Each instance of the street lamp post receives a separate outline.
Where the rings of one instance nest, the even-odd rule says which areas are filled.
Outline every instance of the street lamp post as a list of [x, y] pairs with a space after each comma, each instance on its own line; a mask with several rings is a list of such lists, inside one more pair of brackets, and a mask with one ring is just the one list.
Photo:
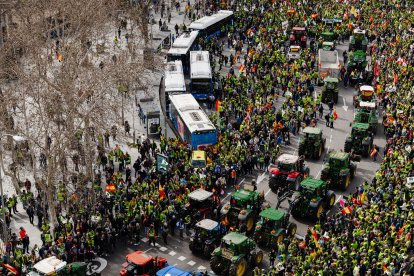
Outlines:
[[[6, 209], [5, 202], [3, 184], [3, 178], [1, 172], [1, 168], [0, 170], [0, 193], [3, 211], [2, 220], [3, 218], [3, 236], [5, 245], [7, 246], [8, 240], [8, 232], [6, 224], [6, 216], [5, 207]], [[8, 134], [1, 134], [0, 137], [0, 158], [2, 158], [3, 151], [2, 146], [1, 137], [6, 136], [12, 137], [14, 141], [18, 142], [21, 141], [25, 140], [25, 138], [20, 136]]]

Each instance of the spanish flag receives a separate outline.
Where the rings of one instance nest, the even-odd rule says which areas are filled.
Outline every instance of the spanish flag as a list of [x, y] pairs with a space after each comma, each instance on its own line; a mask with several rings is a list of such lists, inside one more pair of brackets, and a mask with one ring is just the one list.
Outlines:
[[319, 240], [319, 236], [318, 235], [314, 230], [313, 228], [309, 228], [310, 231], [313, 237], [315, 245], [320, 249], [320, 245], [318, 241]]
[[372, 158], [376, 155], [374, 154], [378, 154], [376, 153], [378, 152], [376, 148], [374, 147], [370, 155], [370, 158]]
[[337, 120], [338, 119], [338, 115], [336, 109], [336, 108], [335, 106], [333, 113], [334, 120]]
[[159, 199], [162, 200], [167, 197], [166, 196], [166, 195], [164, 190], [162, 186], [160, 186], [158, 193], [159, 191]]
[[348, 206], [348, 207], [343, 208], [341, 211], [344, 215], [351, 214], [352, 214], [352, 208]]

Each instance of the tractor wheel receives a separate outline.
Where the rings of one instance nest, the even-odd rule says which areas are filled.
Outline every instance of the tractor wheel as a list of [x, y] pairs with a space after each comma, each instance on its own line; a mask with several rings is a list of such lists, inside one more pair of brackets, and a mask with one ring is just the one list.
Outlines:
[[225, 274], [226, 267], [227, 267], [222, 261], [220, 256], [215, 255], [214, 254], [210, 260], [210, 266], [213, 272], [218, 275]]
[[325, 144], [321, 143], [318, 155], [318, 159], [317, 157], [318, 161], [322, 155], [324, 151], [324, 145]]
[[277, 177], [270, 177], [269, 182], [269, 188], [273, 191], [271, 192], [277, 193], [277, 192], [279, 188]]
[[352, 141], [347, 141], [347, 140], [345, 141], [344, 150], [345, 152], [350, 153], [352, 149]]
[[250, 256], [251, 263], [250, 261], [251, 266], [255, 267], [260, 265], [263, 259], [263, 255], [264, 255], [262, 251], [260, 250], [255, 251], [251, 252], [251, 258]]
[[340, 181], [340, 189], [344, 191], [346, 191], [348, 189], [350, 182], [351, 177], [351, 173], [347, 174], [347, 175], [342, 177]]
[[283, 233], [283, 232], [279, 234], [276, 239], [276, 243], [279, 244], [283, 242], [285, 237], [285, 235]]
[[329, 174], [330, 176], [328, 168], [324, 168], [321, 172], [321, 174], [320, 179], [326, 182], [327, 181], [329, 180]]
[[321, 201], [317, 206], [314, 211], [314, 218], [315, 220], [319, 220], [321, 217], [324, 211], [324, 207]]
[[335, 203], [335, 201], [336, 197], [334, 192], [332, 191], [328, 191], [327, 194], [327, 204], [326, 204], [328, 209], [332, 208]]
[[289, 237], [294, 237], [294, 236], [296, 233], [297, 229], [297, 225], [294, 223], [289, 223], [288, 227], [287, 234]]
[[[243, 276], [247, 270], [248, 266], [246, 259], [242, 257], [230, 265], [229, 275], [232, 276]], [[221, 271], [219, 274], [223, 274]]]
[[338, 93], [339, 92], [335, 91], [333, 93], [333, 100], [336, 105], [338, 102]]
[[242, 233], [247, 233], [247, 228], [246, 224], [242, 224], [239, 229], [239, 232]]
[[214, 245], [211, 244], [209, 245], [206, 244], [203, 249], [203, 254], [206, 258], [210, 258], [212, 253], [213, 252], [215, 248]]
[[251, 216], [247, 218], [246, 221], [246, 228], [247, 232], [252, 232], [254, 230], [255, 222], [254, 218], [255, 217]]
[[305, 155], [305, 145], [306, 144], [302, 143], [300, 145], [299, 143], [298, 154], [300, 156]]
[[356, 167], [355, 166], [351, 166], [350, 169], [350, 175], [351, 179], [355, 178], [356, 174]]
[[195, 250], [195, 249], [193, 241], [190, 241], [189, 244], [189, 248], [193, 253]]

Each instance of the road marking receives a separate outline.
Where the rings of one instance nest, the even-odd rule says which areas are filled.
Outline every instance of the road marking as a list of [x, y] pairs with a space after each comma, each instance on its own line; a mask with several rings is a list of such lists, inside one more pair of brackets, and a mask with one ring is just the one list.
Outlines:
[[153, 249], [152, 247], [148, 249], [143, 252], [145, 253]]
[[305, 240], [305, 237], [301, 235], [296, 233], [295, 236], [295, 237], [300, 239]]
[[241, 185], [245, 180], [245, 178], [243, 178], [239, 183], [238, 185]]
[[191, 266], [193, 266], [197, 263], [195, 262], [191, 260], [191, 262], [190, 260], [187, 264]]
[[157, 243], [155, 243], [155, 246], [160, 247], [161, 245]]
[[175, 256], [176, 254], [176, 252], [174, 251], [170, 251], [168, 254], [171, 256]]
[[186, 257], [185, 256], [181, 256], [177, 258], [179, 259], [178, 260], [182, 261], [186, 260]]
[[265, 196], [267, 196], [271, 190], [270, 188], [265, 194]]
[[332, 141], [332, 133], [330, 136], [329, 143], [333, 142]]
[[345, 111], [346, 113], [348, 110], [348, 106], [346, 105], [346, 101], [344, 97], [343, 98], [343, 108]]
[[203, 266], [200, 266], [196, 269], [201, 270], [205, 270], [207, 268]]
[[318, 178], [321, 172], [321, 169], [315, 177], [316, 178]]
[[338, 203], [342, 197], [342, 195], [340, 195], [337, 200], [336, 200], [334, 205]]
[[333, 132], [333, 128], [331, 128], [330, 131]]
[[262, 174], [257, 177], [256, 183], [257, 185], [263, 181], [263, 180], [266, 176], [266, 172], [263, 172]]
[[233, 193], [227, 193], [226, 197], [222, 200], [224, 201]]
[[163, 252], [167, 250], [167, 248], [165, 247], [160, 247], [159, 250], [161, 250]]
[[143, 242], [148, 242], [149, 240], [149, 239], [145, 237], [141, 239]]

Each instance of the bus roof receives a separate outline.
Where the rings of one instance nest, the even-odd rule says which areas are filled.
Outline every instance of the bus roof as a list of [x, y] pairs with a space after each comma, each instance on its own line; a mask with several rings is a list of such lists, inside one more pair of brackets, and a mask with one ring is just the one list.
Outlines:
[[173, 104], [191, 133], [198, 131], [207, 131], [216, 129], [198, 103], [192, 95], [187, 93], [183, 94], [171, 95], [169, 96], [172, 104]]
[[168, 52], [169, 55], [182, 55], [187, 54], [191, 46], [192, 46], [198, 35], [198, 31], [193, 31], [189, 32], [185, 32], [177, 38], [176, 39], [172, 45], [172, 46]]
[[211, 79], [212, 75], [209, 57], [209, 52], [207, 51], [191, 51], [190, 54], [190, 66], [191, 78], [194, 79]]
[[190, 30], [203, 30], [220, 21], [228, 17], [233, 15], [233, 11], [227, 10], [221, 10], [217, 12], [217, 13], [210, 16], [206, 16], [199, 19], [191, 23], [189, 27]]
[[183, 71], [182, 61], [180, 60], [175, 60], [177, 61], [172, 61], [167, 63], [166, 65], [165, 74], [164, 85], [165, 83], [165, 91], [168, 92], [186, 92], [186, 88], [184, 76]]

